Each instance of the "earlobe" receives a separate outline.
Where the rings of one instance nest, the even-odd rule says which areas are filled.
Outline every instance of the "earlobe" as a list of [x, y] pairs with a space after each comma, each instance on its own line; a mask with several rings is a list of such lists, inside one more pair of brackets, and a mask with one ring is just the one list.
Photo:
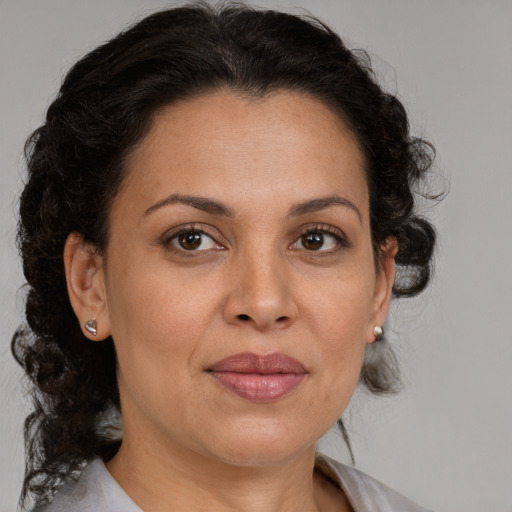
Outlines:
[[78, 233], [72, 233], [68, 236], [65, 246], [63, 255], [68, 293], [72, 307], [78, 319], [85, 336], [92, 340], [102, 340], [110, 336], [110, 329], [105, 284], [105, 280], [102, 257], [97, 252], [93, 246], [84, 242], [83, 237]]
[[380, 327], [384, 324], [388, 313], [395, 277], [395, 257], [398, 251], [398, 245], [397, 240], [393, 237], [388, 237], [381, 247], [381, 251], [374, 295], [374, 303], [372, 319], [369, 328], [369, 335], [368, 339], [370, 343], [381, 338], [375, 332], [375, 327]]

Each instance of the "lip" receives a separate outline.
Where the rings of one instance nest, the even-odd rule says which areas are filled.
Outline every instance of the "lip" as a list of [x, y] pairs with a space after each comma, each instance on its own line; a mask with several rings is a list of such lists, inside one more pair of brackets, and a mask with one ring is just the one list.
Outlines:
[[308, 373], [304, 365], [295, 359], [280, 353], [275, 353], [267, 355], [259, 355], [251, 353], [241, 353], [221, 360], [215, 363], [207, 369], [208, 373], [220, 383], [224, 388], [245, 399], [255, 402], [269, 402], [274, 401], [288, 394], [297, 387]]

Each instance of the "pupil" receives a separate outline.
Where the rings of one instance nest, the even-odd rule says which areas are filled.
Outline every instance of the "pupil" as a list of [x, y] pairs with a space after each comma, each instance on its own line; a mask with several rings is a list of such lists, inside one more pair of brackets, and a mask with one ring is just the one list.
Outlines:
[[197, 232], [188, 232], [182, 234], [179, 238], [179, 242], [181, 246], [185, 249], [195, 249], [199, 247], [201, 243], [201, 234]]
[[314, 250], [318, 250], [322, 247], [324, 242], [322, 233], [307, 233], [309, 234], [303, 235], [302, 240], [303, 244], [306, 249]]

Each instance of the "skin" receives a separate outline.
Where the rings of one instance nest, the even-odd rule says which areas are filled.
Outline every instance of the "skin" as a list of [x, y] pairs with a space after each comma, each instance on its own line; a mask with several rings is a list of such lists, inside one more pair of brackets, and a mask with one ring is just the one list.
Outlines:
[[[363, 158], [356, 139], [345, 123], [322, 102], [300, 93], [282, 92], [256, 100], [224, 89], [166, 107], [155, 116], [150, 131], [128, 158], [125, 180], [112, 206], [108, 248], [101, 257], [76, 234], [70, 235], [64, 252], [70, 299], [81, 324], [94, 317], [99, 333], [90, 339], [101, 340], [112, 334], [118, 358], [118, 378], [124, 426], [123, 445], [106, 467], [134, 501], [144, 510], [301, 511], [351, 510], [342, 492], [313, 471], [316, 441], [339, 419], [357, 385], [366, 345], [375, 341], [373, 327], [385, 323], [394, 277], [395, 240], [387, 240], [376, 270], [369, 225], [369, 201]], [[218, 360], [243, 352], [260, 354], [283, 353], [302, 362], [308, 373], [292, 392], [270, 403], [255, 403], [224, 388], [205, 370]], [[174, 235], [181, 227], [205, 231], [199, 249], [186, 251]], [[176, 195], [207, 198], [229, 209], [230, 216], [176, 201]], [[334, 195], [342, 200], [321, 203], [298, 211], [297, 205]], [[320, 233], [320, 243], [312, 247], [302, 235], [308, 230]]]

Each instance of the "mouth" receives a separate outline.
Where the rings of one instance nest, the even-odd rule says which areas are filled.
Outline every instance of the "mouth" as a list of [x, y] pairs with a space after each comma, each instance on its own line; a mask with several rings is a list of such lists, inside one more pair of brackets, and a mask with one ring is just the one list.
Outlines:
[[208, 368], [207, 372], [226, 389], [242, 398], [255, 402], [269, 402], [277, 400], [292, 392], [306, 376], [308, 372], [303, 364], [295, 359], [280, 353], [265, 355], [259, 355], [251, 353], [242, 353], [227, 358], [217, 362]]

